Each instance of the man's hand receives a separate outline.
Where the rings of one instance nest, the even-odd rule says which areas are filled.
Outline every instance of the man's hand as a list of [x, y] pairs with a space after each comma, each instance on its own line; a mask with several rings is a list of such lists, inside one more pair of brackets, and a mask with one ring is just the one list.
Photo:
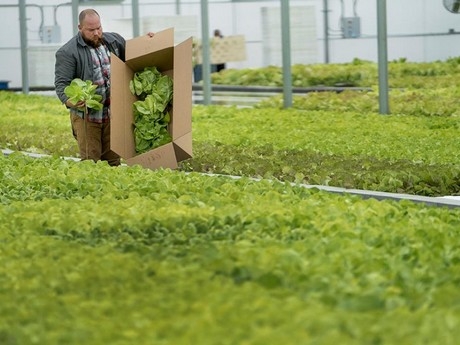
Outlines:
[[85, 101], [80, 101], [75, 104], [74, 104], [68, 100], [67, 100], [65, 104], [68, 108], [84, 108], [85, 106]]

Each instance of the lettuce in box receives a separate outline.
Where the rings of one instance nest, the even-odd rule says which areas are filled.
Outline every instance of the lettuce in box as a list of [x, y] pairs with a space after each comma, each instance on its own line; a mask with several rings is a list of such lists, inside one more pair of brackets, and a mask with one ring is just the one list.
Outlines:
[[[164, 76], [158, 71], [156, 67], [145, 67], [143, 71], [137, 72], [134, 75], [133, 80], [130, 81], [129, 87], [132, 94], [138, 97], [138, 99], [143, 100], [149, 95], [153, 93], [157, 93], [159, 91], [164, 92], [168, 92], [164, 88], [168, 82], [162, 81], [163, 86], [160, 86], [160, 91], [156, 86], [159, 81], [165, 77], [170, 80], [171, 78]], [[172, 86], [172, 79], [171, 84]]]
[[130, 82], [130, 90], [139, 100], [133, 103], [134, 123], [134, 132], [136, 152], [143, 153], [172, 141], [172, 139], [168, 131], [168, 125], [170, 121], [170, 115], [168, 109], [173, 97], [173, 84], [172, 80], [169, 76], [163, 75], [154, 67], [147, 67], [141, 72], [136, 72], [133, 79]]
[[165, 111], [164, 104], [158, 101], [155, 95], [148, 95], [144, 101], [137, 101], [133, 103], [134, 117], [134, 132], [136, 151], [138, 153], [143, 153], [172, 141], [172, 139], [167, 129], [170, 119], [169, 111]]

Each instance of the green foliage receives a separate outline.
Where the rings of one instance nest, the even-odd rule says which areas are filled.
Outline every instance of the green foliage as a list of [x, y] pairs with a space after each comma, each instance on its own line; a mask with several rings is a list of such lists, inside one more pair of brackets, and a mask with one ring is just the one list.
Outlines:
[[76, 162], [59, 159], [33, 159], [17, 153], [8, 157], [0, 156], [0, 252], [2, 260], [0, 267], [0, 311], [2, 318], [0, 337], [2, 344], [89, 344], [247, 344], [421, 344], [456, 344], [460, 315], [458, 302], [460, 211], [401, 202], [368, 200], [346, 195], [342, 196], [266, 180], [236, 179], [165, 170], [152, 171], [138, 167], [110, 167], [107, 163]]
[[170, 120], [170, 115], [168, 109], [173, 97], [173, 83], [172, 78], [159, 72], [156, 67], [147, 67], [141, 72], [136, 72], [129, 85], [131, 92], [140, 99], [133, 104], [134, 120], [135, 148], [137, 153], [144, 153], [172, 141], [172, 139], [168, 131], [168, 127]]
[[48, 97], [31, 94], [27, 95], [15, 93], [8, 91], [0, 91], [0, 147], [17, 151], [23, 151], [63, 156], [75, 156], [78, 152], [78, 147], [76, 141], [72, 136], [68, 112], [59, 100], [55, 97]]
[[[281, 102], [272, 100], [258, 109], [245, 109], [217, 106], [196, 106], [193, 110], [193, 136], [194, 157], [180, 164], [180, 170], [258, 177], [269, 177], [285, 181], [431, 196], [458, 195], [460, 182], [459, 170], [460, 162], [458, 136], [458, 111], [455, 104], [458, 92], [455, 87], [450, 90], [416, 91], [392, 91], [390, 97], [395, 111], [401, 112], [394, 115], [377, 115], [377, 95], [372, 92], [314, 93], [294, 98], [294, 108], [289, 110], [282, 109]], [[0, 111], [0, 123], [4, 129], [0, 134], [0, 140], [6, 148], [76, 157], [78, 151], [71, 134], [68, 118], [65, 111], [54, 98], [18, 95], [4, 92], [0, 94], [3, 107]], [[36, 136], [38, 128], [49, 135]]]
[[370, 113], [321, 111], [289, 109], [285, 110], [228, 108], [216, 106], [194, 107], [194, 158], [181, 164], [182, 169], [193, 171], [205, 171], [225, 174], [275, 178], [286, 181], [403, 193], [431, 196], [458, 194], [460, 181], [460, 147], [457, 139], [459, 123], [457, 117], [385, 115]]
[[[357, 59], [347, 63], [313, 64], [304, 65], [302, 64], [292, 65], [292, 87], [339, 86], [372, 87], [378, 84], [378, 65], [373, 62]], [[457, 84], [460, 72], [459, 58], [452, 58], [445, 61], [422, 63], [409, 62], [404, 59], [390, 62], [388, 66], [389, 84], [390, 88], [422, 88], [426, 89], [447, 88]], [[229, 69], [210, 75], [213, 84], [233, 85], [283, 86], [282, 68], [277, 66], [269, 66], [264, 68], [242, 69]]]
[[[97, 110], [101, 110], [104, 106], [99, 102], [102, 100], [102, 96], [96, 93], [97, 85], [93, 84], [91, 80], [84, 81], [78, 78], [72, 80], [71, 84], [64, 89], [64, 93], [69, 97], [69, 101], [75, 104], [81, 101], [85, 101], [85, 107], [90, 108]], [[83, 106], [82, 110], [86, 109]]]
[[129, 87], [132, 94], [137, 96], [140, 100], [144, 100], [148, 95], [154, 94], [166, 104], [172, 99], [172, 80], [169, 76], [161, 74], [156, 67], [145, 67], [142, 71], [134, 73], [134, 76], [132, 80], [130, 80]]
[[[418, 89], [404, 90], [397, 89], [389, 91], [389, 105], [391, 113], [410, 116], [433, 116], [456, 117], [460, 115], [460, 110], [457, 106], [457, 100], [460, 95], [460, 87], [453, 86], [449, 88], [440, 88], [429, 90], [422, 90]], [[315, 92], [299, 95], [294, 95], [293, 100], [293, 108], [304, 111], [324, 111], [336, 113], [341, 112], [379, 113], [379, 97], [378, 92], [372, 91], [353, 91], [347, 90], [339, 93], [331, 92]], [[266, 99], [255, 105], [256, 108], [264, 109], [275, 108], [280, 109], [284, 108], [283, 96], [275, 96]]]
[[447, 163], [443, 164], [429, 165], [405, 159], [394, 160], [390, 161], [369, 156], [330, 155], [312, 151], [296, 150], [275, 150], [271, 145], [243, 148], [233, 145], [217, 142], [213, 144], [197, 142], [194, 148], [194, 152], [200, 159], [193, 159], [181, 164], [183, 170], [235, 175], [243, 175], [261, 178], [269, 178], [312, 185], [325, 185], [346, 188], [429, 196], [458, 195], [460, 188], [460, 169], [458, 165]]
[[169, 112], [164, 110], [165, 109], [161, 107], [165, 104], [158, 104], [157, 99], [154, 95], [148, 95], [144, 101], [138, 101], [134, 102], [133, 107], [135, 123], [134, 131], [135, 137], [136, 153], [143, 153], [172, 141], [172, 139], [168, 131], [168, 127], [170, 120]]
[[[349, 195], [338, 195], [290, 184], [295, 182], [428, 195], [457, 194], [460, 188], [458, 88], [454, 87], [459, 59], [413, 68], [406, 60], [394, 61], [394, 85], [406, 83], [407, 89], [390, 91], [392, 115], [378, 115], [377, 92], [314, 93], [295, 97], [293, 109], [283, 109], [280, 98], [273, 98], [252, 109], [216, 106], [196, 106], [193, 110], [193, 158], [182, 163], [181, 170], [241, 175], [242, 179], [161, 169], [153, 171], [136, 166], [111, 167], [105, 162], [76, 162], [55, 157], [34, 159], [18, 153], [0, 157], [0, 287], [0, 344], [89, 344], [175, 344], [230, 345], [327, 344], [456, 344], [460, 322], [458, 283], [460, 279], [460, 211], [405, 202], [366, 200]], [[1, 92], [0, 97], [0, 147], [69, 156], [78, 152], [70, 130], [68, 114], [56, 98]], [[328, 72], [314, 82], [363, 82], [370, 79], [372, 64], [354, 59], [349, 72], [340, 67], [336, 78]], [[260, 79], [272, 85], [279, 83], [280, 74], [265, 73]], [[157, 106], [152, 98], [139, 110], [148, 113]], [[306, 78], [306, 74], [296, 80], [300, 86]]]
[[[294, 95], [292, 109], [284, 109], [282, 97], [278, 96], [268, 99], [251, 109], [218, 106], [208, 107], [195, 106], [193, 110], [193, 158], [181, 163], [180, 170], [257, 177], [269, 177], [285, 181], [431, 196], [459, 195], [460, 147], [458, 141], [460, 88], [455, 86], [459, 68], [458, 59], [426, 64], [413, 64], [402, 59], [389, 63], [393, 82], [407, 87], [390, 90], [389, 98], [391, 115], [379, 115], [378, 90], [374, 87], [369, 91], [319, 92]], [[29, 98], [0, 92], [0, 99], [4, 108], [0, 110], [0, 124], [4, 130], [0, 134], [0, 145], [8, 148], [70, 156], [77, 156], [76, 142], [72, 139], [67, 117], [53, 117], [55, 103], [48, 98]], [[309, 71], [314, 75], [323, 69], [323, 79], [333, 76], [335, 67], [337, 76], [357, 75], [358, 70], [364, 81], [376, 72], [376, 64], [356, 59], [349, 64], [334, 66], [295, 66], [296, 71]], [[275, 84], [281, 80], [281, 75], [274, 66], [260, 74]], [[166, 125], [157, 131], [146, 125], [146, 135], [150, 138], [162, 133], [166, 136], [159, 140], [159, 145], [167, 141]], [[140, 106], [138, 110], [156, 119], [154, 112], [157, 106], [152, 101], [149, 106]], [[36, 136], [38, 128], [50, 135]]]

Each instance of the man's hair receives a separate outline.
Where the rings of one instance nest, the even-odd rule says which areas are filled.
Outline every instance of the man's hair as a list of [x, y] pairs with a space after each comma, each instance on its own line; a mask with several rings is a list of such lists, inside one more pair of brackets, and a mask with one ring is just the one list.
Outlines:
[[81, 26], [83, 22], [87, 15], [98, 15], [96, 16], [100, 17], [97, 11], [93, 9], [84, 9], [86, 10], [82, 10], [79, 15], [79, 23]]

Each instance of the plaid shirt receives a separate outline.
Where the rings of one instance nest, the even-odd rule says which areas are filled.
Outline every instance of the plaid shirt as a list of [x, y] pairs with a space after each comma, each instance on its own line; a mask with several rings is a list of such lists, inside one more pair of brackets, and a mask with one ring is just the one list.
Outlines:
[[[96, 90], [96, 93], [102, 96], [101, 102], [104, 106], [102, 110], [95, 110], [91, 108], [88, 108], [87, 120], [90, 122], [101, 123], [108, 122], [110, 115], [110, 53], [104, 44], [97, 48], [90, 48], [91, 56], [93, 64], [94, 74], [94, 78], [93, 83], [98, 86]], [[74, 110], [76, 115], [83, 116], [82, 112]]]

